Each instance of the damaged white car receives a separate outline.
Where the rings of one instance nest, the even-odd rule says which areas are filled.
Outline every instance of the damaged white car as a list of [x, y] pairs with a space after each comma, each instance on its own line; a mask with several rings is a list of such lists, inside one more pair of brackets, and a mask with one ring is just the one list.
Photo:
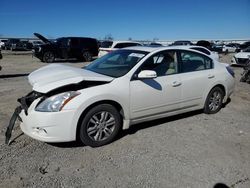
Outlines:
[[234, 55], [231, 61], [231, 65], [242, 65], [242, 66], [246, 65], [248, 61], [250, 58], [250, 47], [247, 48], [241, 52], [238, 53]]
[[132, 47], [112, 52], [93, 62], [82, 69], [58, 64], [54, 64], [38, 69], [29, 75], [29, 81], [33, 87], [33, 91], [26, 96], [19, 99], [20, 105], [16, 110], [12, 117], [6, 133], [6, 143], [9, 143], [10, 136], [16, 119], [19, 118], [21, 122], [20, 126], [23, 132], [33, 138], [39, 140], [46, 142], [62, 142], [73, 141], [79, 139], [83, 144], [95, 147], [107, 144], [113, 141], [121, 129], [127, 129], [132, 125], [138, 123], [182, 113], [199, 109], [203, 109], [205, 113], [212, 114], [218, 112], [233, 92], [234, 84], [234, 73], [229, 66], [220, 63], [203, 53], [190, 49], [186, 49], [173, 46], [169, 47]]

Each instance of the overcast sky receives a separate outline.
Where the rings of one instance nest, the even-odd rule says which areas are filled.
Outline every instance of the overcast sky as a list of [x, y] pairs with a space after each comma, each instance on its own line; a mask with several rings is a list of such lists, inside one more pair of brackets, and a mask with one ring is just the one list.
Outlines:
[[100, 39], [110, 34], [116, 39], [149, 39], [157, 38], [161, 40], [202, 39], [221, 39], [238, 38], [236, 39], [250, 38], [250, 0], [158, 0], [107, 0], [103, 1], [99, 0], [73, 0], [69, 1], [59, 0], [45, 0], [41, 1], [27, 0], [0, 0], [0, 35], [8, 37], [32, 37], [34, 32], [42, 33], [45, 36], [54, 38], [64, 36], [85, 36], [94, 37]]

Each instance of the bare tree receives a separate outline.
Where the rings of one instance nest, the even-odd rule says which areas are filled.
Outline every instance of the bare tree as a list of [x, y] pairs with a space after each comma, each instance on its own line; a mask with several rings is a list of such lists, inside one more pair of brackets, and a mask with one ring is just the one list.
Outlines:
[[104, 38], [104, 40], [113, 40], [114, 38], [113, 39], [112, 34], [108, 33], [110, 34], [106, 34]]
[[155, 37], [153, 39], [154, 43], [155, 42], [159, 40], [159, 38]]

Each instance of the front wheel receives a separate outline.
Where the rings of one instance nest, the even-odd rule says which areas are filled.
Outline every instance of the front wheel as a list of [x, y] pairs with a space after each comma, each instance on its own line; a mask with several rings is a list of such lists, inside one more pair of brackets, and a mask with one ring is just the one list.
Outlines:
[[204, 113], [209, 114], [214, 114], [218, 112], [222, 107], [223, 99], [225, 94], [224, 94], [223, 90], [219, 87], [214, 87], [209, 93], [206, 100], [204, 108]]
[[111, 105], [107, 104], [102, 104], [97, 106], [96, 106], [89, 110], [81, 122], [79, 132], [80, 130], [79, 138], [80, 136], [80, 141], [84, 144], [92, 147], [96, 147], [100, 146], [105, 145], [113, 141], [116, 136], [121, 128], [121, 117], [119, 113], [116, 109], [116, 108]]
[[44, 53], [43, 57], [43, 61], [47, 63], [51, 63], [54, 62], [55, 58], [55, 56], [53, 52], [48, 51]]

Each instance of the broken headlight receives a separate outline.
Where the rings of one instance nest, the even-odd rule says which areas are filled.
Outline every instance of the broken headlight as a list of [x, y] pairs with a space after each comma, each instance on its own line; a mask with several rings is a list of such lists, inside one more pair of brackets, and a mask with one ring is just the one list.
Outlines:
[[55, 95], [48, 98], [43, 101], [39, 104], [38, 105], [35, 110], [37, 111], [46, 112], [56, 112], [61, 111], [61, 110], [69, 101], [75, 97], [80, 94], [80, 92], [74, 91], [68, 91], [70, 92], [66, 92]]

